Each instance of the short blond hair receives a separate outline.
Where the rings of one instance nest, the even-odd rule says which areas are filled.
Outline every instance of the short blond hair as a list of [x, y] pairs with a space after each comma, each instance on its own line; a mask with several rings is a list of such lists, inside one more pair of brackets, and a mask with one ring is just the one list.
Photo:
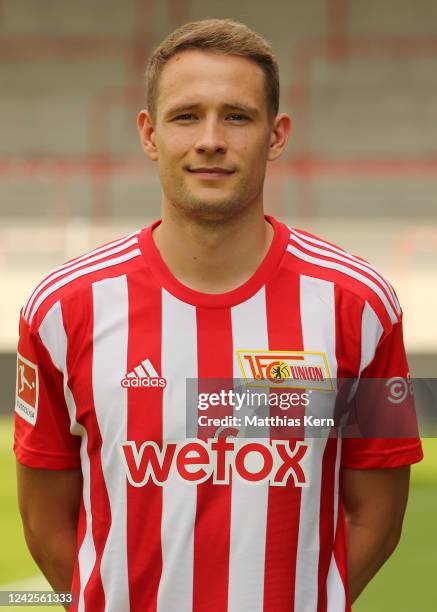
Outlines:
[[265, 88], [269, 118], [273, 118], [277, 115], [279, 106], [279, 75], [278, 64], [271, 47], [265, 39], [245, 25], [230, 19], [209, 19], [188, 23], [177, 29], [166, 38], [154, 51], [148, 61], [145, 74], [146, 86], [146, 101], [147, 107], [153, 118], [156, 116], [156, 109], [160, 76], [165, 65], [173, 56], [182, 51], [192, 49], [206, 50], [224, 54], [244, 57], [253, 61], [264, 71]]

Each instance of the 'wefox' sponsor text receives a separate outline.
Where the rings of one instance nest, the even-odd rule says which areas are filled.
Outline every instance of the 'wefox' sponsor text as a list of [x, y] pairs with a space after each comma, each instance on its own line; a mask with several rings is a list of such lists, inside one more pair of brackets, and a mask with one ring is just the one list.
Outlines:
[[198, 484], [212, 477], [214, 484], [230, 484], [232, 473], [247, 483], [256, 485], [267, 481], [271, 486], [286, 486], [290, 479], [290, 484], [299, 487], [308, 485], [308, 479], [301, 463], [310, 446], [300, 441], [280, 440], [250, 442], [230, 441], [225, 436], [206, 440], [195, 439], [181, 442], [164, 442], [162, 450], [155, 441], [144, 441], [140, 446], [134, 441], [126, 441], [120, 445], [122, 457], [125, 465], [127, 479], [133, 487], [143, 487], [150, 479], [157, 485], [163, 485], [169, 477], [169, 473], [174, 473], [185, 482]]

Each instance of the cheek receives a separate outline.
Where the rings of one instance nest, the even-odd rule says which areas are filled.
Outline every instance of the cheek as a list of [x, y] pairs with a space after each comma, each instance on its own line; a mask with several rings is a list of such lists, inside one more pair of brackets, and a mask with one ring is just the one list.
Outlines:
[[268, 145], [266, 145], [265, 141], [259, 141], [256, 143], [251, 142], [249, 143], [245, 143], [244, 147], [241, 150], [241, 155], [244, 162], [246, 166], [255, 169], [260, 168], [265, 166], [267, 158], [268, 150]]
[[175, 134], [170, 131], [169, 132], [156, 139], [156, 144], [158, 153], [159, 161], [165, 164], [171, 164], [184, 156], [190, 147], [190, 140], [188, 135]]
[[269, 139], [265, 133], [261, 133], [255, 134], [248, 132], [246, 133], [242, 133], [234, 142], [235, 147], [244, 155], [247, 160], [263, 160], [267, 154], [269, 146]]

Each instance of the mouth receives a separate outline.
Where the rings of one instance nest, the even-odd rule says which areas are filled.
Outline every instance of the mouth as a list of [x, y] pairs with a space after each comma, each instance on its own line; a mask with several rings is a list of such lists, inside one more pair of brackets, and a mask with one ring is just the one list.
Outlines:
[[199, 167], [197, 168], [187, 168], [188, 172], [197, 176], [200, 178], [211, 179], [220, 179], [231, 175], [236, 171], [225, 168], [219, 167]]

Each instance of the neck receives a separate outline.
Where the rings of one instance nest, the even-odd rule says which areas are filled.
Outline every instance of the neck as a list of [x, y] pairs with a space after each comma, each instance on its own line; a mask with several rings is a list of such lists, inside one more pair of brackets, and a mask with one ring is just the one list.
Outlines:
[[265, 220], [262, 207], [255, 211], [236, 216], [216, 224], [201, 223], [197, 220], [168, 210], [163, 206], [162, 221], [153, 232], [153, 238], [163, 260], [176, 279], [191, 289], [206, 293], [223, 293], [233, 290], [247, 281], [255, 272], [268, 252], [274, 233], [273, 227]]

